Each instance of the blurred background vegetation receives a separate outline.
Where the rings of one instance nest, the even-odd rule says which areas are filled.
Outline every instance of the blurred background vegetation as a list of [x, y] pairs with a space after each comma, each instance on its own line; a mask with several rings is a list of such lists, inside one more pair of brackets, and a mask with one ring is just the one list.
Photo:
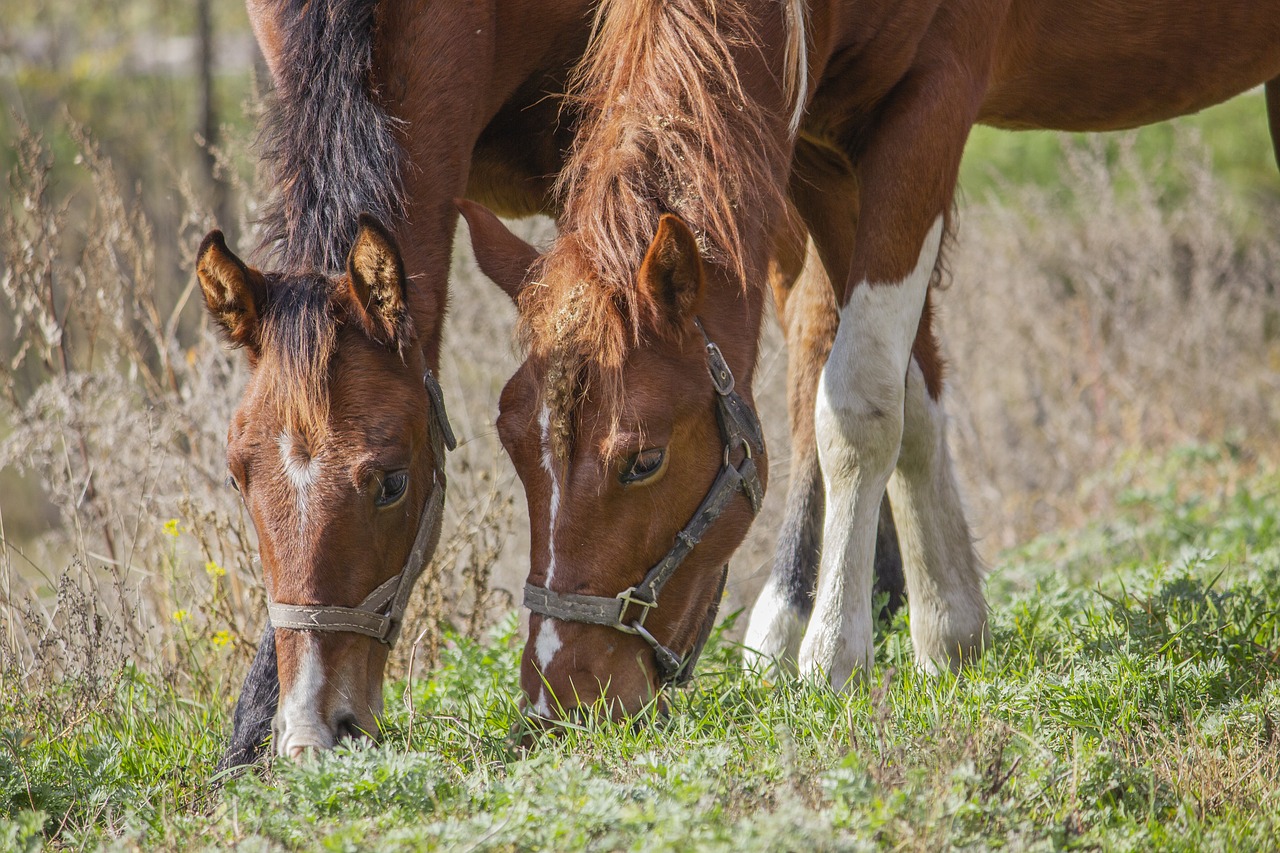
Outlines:
[[179, 174], [208, 175], [206, 138], [216, 147], [223, 136], [243, 141], [253, 127], [253, 115], [247, 111], [262, 65], [243, 5], [233, 2], [149, 0], [43, 0], [39, 3], [0, 0], [0, 88], [4, 105], [0, 129], [9, 143], [0, 155], [0, 164], [7, 174], [17, 162], [12, 142], [19, 122], [41, 133], [56, 163], [54, 177], [68, 196], [83, 188], [73, 164], [80, 150], [70, 126], [88, 127], [125, 182], [135, 187], [154, 213], [176, 213], [179, 203], [171, 189]]
[[[190, 218], [192, 203], [234, 238], [244, 231], [246, 211], [252, 208], [254, 160], [250, 151], [260, 82], [266, 74], [242, 4], [231, 2], [151, 0], [47, 0], [37, 3], [0, 0], [0, 171], [5, 177], [5, 207], [21, 215], [21, 186], [38, 170], [48, 185], [48, 203], [65, 214], [55, 242], [65, 257], [79, 257], [98, 237], [90, 226], [95, 194], [101, 190], [85, 161], [89, 150], [112, 170], [124, 204], [145, 222], [156, 257], [154, 291], [157, 306], [167, 316], [185, 289], [194, 230]], [[10, 541], [27, 545], [59, 521], [38, 482], [23, 481], [11, 466], [0, 473], [6, 534]], [[18, 344], [13, 325], [0, 322], [0, 362], [12, 364]], [[41, 382], [39, 366], [17, 366], [15, 382], [29, 393]], [[180, 333], [186, 341], [200, 314], [190, 309], [182, 312]], [[6, 433], [6, 419], [0, 416], [0, 437]], [[60, 302], [67, 296], [54, 280]]]

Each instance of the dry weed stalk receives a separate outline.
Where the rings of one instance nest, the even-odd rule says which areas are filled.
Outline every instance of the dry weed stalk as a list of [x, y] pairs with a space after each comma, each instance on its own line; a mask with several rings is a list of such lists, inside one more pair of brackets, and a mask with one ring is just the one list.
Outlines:
[[1232, 441], [1261, 456], [1272, 454], [1280, 435], [1280, 315], [1275, 302], [1280, 246], [1273, 229], [1246, 229], [1250, 211], [1214, 174], [1207, 150], [1189, 133], [1174, 148], [1182, 179], [1176, 186], [1157, 185], [1141, 162], [1132, 135], [1122, 136], [1114, 163], [1102, 138], [1067, 144], [1063, 188], [1006, 188], [998, 202], [962, 206], [952, 285], [939, 300], [951, 364], [952, 439], [989, 552], [1059, 527], [1078, 525], [1108, 510], [1124, 486], [1116, 475], [1127, 464], [1190, 443]]
[[[128, 662], [141, 669], [191, 682], [209, 678], [209, 670], [188, 656], [239, 648], [244, 655], [261, 623], [261, 598], [253, 568], [253, 545], [241, 506], [223, 486], [225, 428], [242, 376], [216, 337], [199, 323], [180, 323], [183, 312], [196, 316], [189, 269], [175, 282], [157, 261], [153, 224], [84, 129], [71, 128], [81, 150], [75, 164], [91, 190], [91, 198], [64, 198], [52, 183], [53, 158], [43, 140], [24, 127], [19, 130], [17, 166], [9, 177], [10, 203], [0, 217], [4, 265], [0, 293], [9, 310], [0, 338], [5, 356], [0, 367], [0, 466], [18, 470], [40, 489], [5, 500], [49, 499], [61, 515], [62, 525], [39, 538], [13, 569], [17, 544], [4, 537], [6, 568], [3, 608], [9, 628], [2, 639], [5, 679], [27, 684], [56, 678], [92, 686]], [[210, 221], [193, 207], [182, 224], [187, 258]], [[38, 567], [61, 563], [68, 567], [55, 575]]]

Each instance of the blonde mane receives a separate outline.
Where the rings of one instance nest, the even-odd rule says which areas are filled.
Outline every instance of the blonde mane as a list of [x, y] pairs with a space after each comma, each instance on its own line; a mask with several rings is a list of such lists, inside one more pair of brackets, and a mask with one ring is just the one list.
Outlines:
[[[578, 113], [578, 134], [556, 188], [562, 201], [561, 237], [534, 270], [534, 282], [522, 296], [520, 336], [530, 356], [552, 360], [547, 369], [558, 387], [548, 387], [549, 405], [567, 412], [585, 388], [618, 372], [629, 350], [639, 343], [646, 309], [635, 287], [635, 276], [663, 213], [677, 213], [696, 231], [704, 258], [727, 269], [744, 288], [763, 285], [749, 280], [741, 220], [781, 207], [781, 188], [775, 171], [782, 155], [778, 119], [745, 92], [735, 64], [735, 51], [756, 48], [759, 25], [747, 0], [604, 0], [598, 9], [590, 44], [572, 79], [569, 96]], [[782, 82], [791, 98], [803, 105], [806, 70], [803, 0], [779, 0], [789, 36]]]

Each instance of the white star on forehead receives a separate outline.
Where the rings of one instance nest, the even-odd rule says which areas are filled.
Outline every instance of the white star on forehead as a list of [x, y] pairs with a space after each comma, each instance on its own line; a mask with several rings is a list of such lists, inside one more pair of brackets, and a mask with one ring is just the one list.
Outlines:
[[299, 519], [299, 527], [305, 527], [309, 505], [310, 492], [318, 480], [321, 466], [317, 458], [308, 454], [304, 449], [296, 446], [293, 439], [288, 432], [281, 432], [277, 441], [280, 452], [283, 471], [295, 494], [295, 503]]

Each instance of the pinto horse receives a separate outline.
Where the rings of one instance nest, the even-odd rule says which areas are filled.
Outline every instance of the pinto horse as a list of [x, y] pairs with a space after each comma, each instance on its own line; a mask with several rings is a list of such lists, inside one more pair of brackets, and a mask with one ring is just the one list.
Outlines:
[[[816, 579], [792, 576], [781, 561], [753, 612], [746, 641], [765, 657], [798, 657], [800, 672], [842, 689], [872, 665], [872, 561], [880, 500], [889, 488], [898, 525], [917, 664], [929, 671], [959, 667], [991, 643], [980, 570], [946, 445], [943, 368], [930, 300], [965, 142], [975, 122], [1010, 128], [1102, 130], [1135, 126], [1194, 111], [1280, 76], [1280, 0], [1226, 5], [1205, 0], [1012, 2], [996, 0], [603, 0], [589, 49], [576, 75], [579, 131], [561, 179], [560, 237], [540, 256], [478, 205], [461, 202], [481, 268], [517, 301], [527, 359], [502, 392], [499, 434], [526, 488], [532, 538], [526, 601], [532, 611], [520, 678], [532, 714], [555, 718], [600, 700], [615, 717], [634, 712], [687, 671], [708, 631], [724, 580], [724, 564], [750, 525], [767, 470], [752, 408], [751, 384], [772, 245], [793, 229], [788, 201], [812, 239], [812, 252], [831, 295], [804, 296], [811, 362], [797, 371], [813, 404], [814, 443], [823, 481], [821, 560]], [[1276, 82], [1267, 88], [1275, 132]]]
[[451, 199], [465, 192], [515, 216], [542, 211], [569, 137], [552, 99], [588, 40], [589, 2], [380, 3], [375, 0], [248, 0], [250, 16], [277, 89], [263, 137], [279, 194], [264, 220], [276, 270], [264, 273], [240, 261], [216, 231], [202, 244], [196, 269], [210, 315], [229, 341], [245, 349], [252, 373], [229, 430], [227, 463], [258, 533], [271, 617], [237, 708], [235, 732], [222, 768], [252, 761], [273, 729], [275, 752], [288, 757], [331, 745], [340, 737], [376, 731], [385, 662], [416, 574], [435, 548], [444, 493], [443, 452], [449, 436], [434, 374], [438, 367], [452, 237], [457, 215]]

